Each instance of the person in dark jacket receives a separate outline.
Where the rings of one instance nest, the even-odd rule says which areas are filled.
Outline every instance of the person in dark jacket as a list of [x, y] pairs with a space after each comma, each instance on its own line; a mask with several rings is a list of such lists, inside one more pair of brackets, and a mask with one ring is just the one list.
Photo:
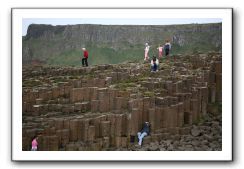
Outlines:
[[142, 142], [144, 137], [149, 135], [150, 133], [150, 127], [149, 122], [145, 122], [143, 125], [143, 127], [141, 131], [137, 133], [138, 137], [138, 141], [139, 139], [138, 143], [141, 147]]
[[171, 45], [169, 40], [166, 40], [166, 43], [164, 45], [165, 56], [169, 56], [170, 51], [171, 49]]
[[88, 56], [88, 50], [87, 52], [86, 48], [82, 48], [83, 52], [82, 65], [82, 66], [86, 66], [87, 68], [88, 64], [88, 60], [87, 62]]

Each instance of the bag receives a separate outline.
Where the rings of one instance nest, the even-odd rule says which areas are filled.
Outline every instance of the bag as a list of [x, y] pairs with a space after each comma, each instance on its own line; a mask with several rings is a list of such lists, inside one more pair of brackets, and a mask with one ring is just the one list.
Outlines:
[[169, 50], [170, 46], [169, 44], [165, 44], [164, 47], [165, 50]]

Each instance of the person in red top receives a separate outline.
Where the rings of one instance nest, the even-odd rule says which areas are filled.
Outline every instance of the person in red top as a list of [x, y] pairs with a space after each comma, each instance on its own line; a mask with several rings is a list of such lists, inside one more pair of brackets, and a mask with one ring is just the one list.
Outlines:
[[88, 55], [88, 50], [87, 52], [86, 48], [82, 48], [83, 52], [82, 65], [83, 66], [88, 66], [88, 61], [87, 63]]

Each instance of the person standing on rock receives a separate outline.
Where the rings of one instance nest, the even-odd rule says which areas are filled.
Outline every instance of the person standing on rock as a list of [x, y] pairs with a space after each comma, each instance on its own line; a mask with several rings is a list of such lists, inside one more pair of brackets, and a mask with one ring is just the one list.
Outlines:
[[160, 43], [157, 49], [158, 51], [158, 59], [162, 58], [163, 54], [163, 48], [164, 47], [160, 46]]
[[165, 56], [168, 56], [170, 52], [171, 48], [171, 44], [170, 44], [169, 40], [166, 40], [166, 43], [164, 45]]
[[88, 58], [88, 50], [87, 52], [86, 48], [82, 48], [83, 52], [82, 65], [83, 66], [89, 67], [88, 66], [88, 60], [87, 62]]
[[143, 125], [143, 127], [141, 131], [137, 133], [138, 138], [139, 142], [138, 140], [138, 145], [141, 146], [142, 144], [143, 139], [144, 137], [149, 135], [150, 133], [150, 126], [149, 122], [145, 122]]
[[36, 136], [34, 136], [32, 140], [32, 146], [31, 151], [37, 151], [38, 145], [38, 141], [37, 143], [38, 137]]
[[147, 42], [146, 44], [145, 42], [145, 47], [144, 51], [145, 49], [145, 54], [144, 59], [145, 61], [149, 59], [149, 51], [150, 47]]

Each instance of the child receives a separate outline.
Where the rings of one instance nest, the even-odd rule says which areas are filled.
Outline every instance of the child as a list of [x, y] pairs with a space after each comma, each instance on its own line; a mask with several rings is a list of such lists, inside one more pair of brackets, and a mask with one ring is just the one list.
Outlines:
[[37, 151], [38, 145], [38, 141], [37, 143], [38, 137], [34, 136], [32, 140], [32, 146], [31, 151]]
[[158, 57], [159, 59], [162, 58], [163, 54], [163, 48], [164, 47], [160, 46], [160, 43], [157, 49], [158, 49]]
[[151, 72], [156, 71], [158, 71], [159, 62], [157, 58], [154, 56], [153, 55], [153, 59], [151, 61]]
[[144, 48], [145, 52], [144, 60], [148, 60], [149, 58], [149, 53], [148, 55], [150, 47], [147, 42], [146, 44], [145, 42], [145, 50]]

